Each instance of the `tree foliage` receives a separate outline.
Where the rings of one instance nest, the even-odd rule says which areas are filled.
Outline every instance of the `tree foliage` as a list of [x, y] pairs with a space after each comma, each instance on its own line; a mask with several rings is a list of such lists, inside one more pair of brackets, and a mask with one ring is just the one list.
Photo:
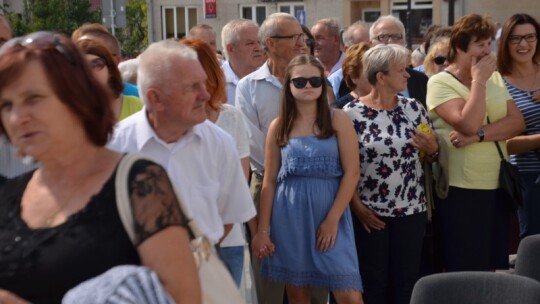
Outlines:
[[145, 49], [148, 44], [148, 33], [147, 10], [147, 0], [128, 0], [126, 6], [126, 28], [118, 29], [117, 33], [117, 37], [121, 44], [123, 49], [127, 54], [128, 56], [133, 57], [137, 55]]
[[12, 26], [14, 36], [20, 36], [32, 32], [43, 30], [60, 32], [69, 36], [76, 28], [85, 23], [97, 23], [101, 22], [101, 13], [99, 10], [95, 11], [90, 11], [90, 2], [87, 0], [32, 0], [24, 2], [24, 10], [22, 14], [16, 14], [9, 11], [9, 7], [4, 6], [4, 12], [7, 16]]

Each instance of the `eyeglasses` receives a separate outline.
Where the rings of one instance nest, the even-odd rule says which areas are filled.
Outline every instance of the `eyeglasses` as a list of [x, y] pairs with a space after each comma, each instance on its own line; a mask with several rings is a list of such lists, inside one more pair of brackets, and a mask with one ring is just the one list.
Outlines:
[[314, 88], [318, 88], [322, 86], [323, 81], [322, 77], [312, 77], [308, 78], [302, 77], [299, 77], [291, 79], [291, 81], [295, 88], [300, 89], [304, 88], [307, 84], [309, 81], [310, 86]]
[[94, 71], [100, 71], [106, 66], [106, 62], [103, 58], [97, 57], [99, 58], [95, 58], [89, 62], [89, 64], [90, 68]]
[[305, 41], [305, 34], [303, 33], [299, 33], [301, 34], [296, 34], [283, 36], [279, 35], [272, 36], [269, 38], [278, 39], [293, 39], [295, 42], [300, 41]]
[[524, 36], [518, 35], [510, 35], [508, 38], [508, 42], [512, 44], [519, 44], [524, 39], [526, 42], [531, 43], [537, 41], [537, 34], [531, 33], [532, 34], [522, 35]]
[[17, 37], [10, 40], [3, 45], [0, 49], [0, 56], [7, 52], [7, 51], [13, 47], [18, 46], [25, 48], [31, 47], [46, 48], [54, 48], [66, 58], [71, 64], [75, 63], [73, 56], [69, 53], [63, 45], [60, 39], [62, 36], [56, 33], [44, 31], [38, 31], [22, 37]]
[[386, 42], [390, 40], [391, 39], [395, 41], [404, 39], [403, 38], [403, 34], [382, 34], [372, 38], [382, 42]]
[[445, 56], [438, 56], [433, 58], [434, 63], [438, 65], [443, 65], [447, 59], [447, 57]]

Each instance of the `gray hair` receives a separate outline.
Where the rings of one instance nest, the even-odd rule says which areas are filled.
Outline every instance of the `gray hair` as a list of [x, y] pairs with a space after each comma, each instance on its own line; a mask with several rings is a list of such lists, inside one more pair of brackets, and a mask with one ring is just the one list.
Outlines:
[[228, 59], [227, 45], [235, 45], [239, 43], [240, 39], [240, 35], [241, 31], [247, 28], [253, 27], [258, 29], [259, 28], [258, 24], [251, 20], [245, 19], [233, 19], [226, 24], [222, 29], [221, 36], [222, 48], [225, 55]]
[[137, 71], [139, 63], [139, 59], [138, 58], [134, 58], [132, 59], [126, 60], [119, 63], [118, 67], [120, 71], [122, 78], [123, 81], [126, 82], [133, 84], [137, 83]]
[[315, 25], [320, 24], [325, 26], [331, 34], [338, 36], [340, 35], [340, 26], [337, 20], [332, 18], [323, 18], [325, 19], [321, 19], [316, 22]]
[[172, 85], [167, 83], [165, 78], [168, 77], [173, 70], [173, 66], [170, 61], [176, 58], [188, 60], [193, 60], [198, 62], [198, 57], [196, 51], [190, 47], [171, 40], [165, 40], [153, 43], [139, 56], [139, 64], [137, 72], [138, 75], [137, 84], [139, 91], [140, 98], [148, 108], [150, 105], [146, 94], [149, 89], [153, 87], [166, 87]]
[[371, 40], [375, 39], [377, 35], [375, 35], [374, 30], [380, 23], [385, 22], [392, 22], [400, 27], [402, 34], [405, 39], [406, 35], [404, 24], [399, 20], [399, 19], [392, 15], [386, 15], [378, 18], [372, 25], [369, 30], [370, 40]]
[[344, 32], [343, 35], [343, 42], [344, 46], [349, 47], [362, 41], [355, 41], [354, 38], [355, 38], [353, 34], [356, 29], [364, 29], [367, 33], [369, 30], [369, 28], [367, 24], [361, 20], [359, 20], [350, 25]]
[[293, 16], [287, 13], [283, 13], [279, 12], [280, 13], [274, 13], [268, 16], [264, 21], [260, 27], [258, 32], [259, 40], [266, 51], [267, 49], [265, 39], [272, 36], [279, 35], [279, 22], [283, 20], [289, 20], [297, 22], [297, 19]]
[[377, 82], [376, 74], [380, 72], [386, 74], [390, 71], [390, 67], [399, 63], [405, 62], [406, 63], [409, 61], [410, 51], [401, 45], [393, 44], [384, 45], [383, 43], [369, 49], [363, 56], [362, 61], [364, 75], [371, 85], [375, 85]]
[[209, 25], [205, 24], [197, 24], [190, 29], [187, 35], [187, 38], [192, 38], [196, 37], [199, 33], [205, 30], [211, 31], [214, 35], [216, 34], [215, 30]]

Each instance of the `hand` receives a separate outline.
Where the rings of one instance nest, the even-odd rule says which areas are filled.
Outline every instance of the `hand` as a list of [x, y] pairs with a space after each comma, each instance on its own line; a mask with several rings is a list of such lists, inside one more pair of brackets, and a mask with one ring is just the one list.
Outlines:
[[540, 89], [535, 91], [532, 94], [532, 98], [535, 103], [539, 103], [540, 101]]
[[456, 148], [460, 148], [468, 145], [473, 143], [477, 143], [480, 139], [476, 135], [466, 136], [457, 131], [454, 130], [449, 133], [449, 137], [450, 141], [454, 146]]
[[436, 137], [434, 131], [430, 129], [430, 133], [426, 134], [422, 132], [411, 132], [411, 140], [409, 143], [418, 149], [424, 151], [428, 155], [432, 155], [438, 151], [438, 145]]
[[337, 235], [339, 219], [334, 219], [326, 218], [321, 224], [317, 230], [316, 239], [316, 246], [321, 252], [325, 252], [329, 249], [334, 247]]
[[275, 246], [270, 239], [268, 233], [257, 232], [253, 238], [251, 244], [252, 253], [260, 260], [261, 260], [265, 257], [274, 255], [275, 250]]
[[3, 304], [29, 304], [31, 303], [27, 301], [10, 292], [6, 290], [0, 289], [0, 303]]
[[496, 62], [495, 57], [491, 54], [485, 56], [478, 60], [477, 57], [472, 57], [471, 62], [471, 75], [473, 80], [477, 80], [483, 84], [488, 80], [496, 69]]
[[358, 208], [355, 213], [355, 214], [361, 222], [364, 229], [369, 233], [371, 233], [371, 229], [377, 230], [381, 230], [385, 228], [385, 222], [378, 218], [377, 214], [366, 206], [360, 203]]

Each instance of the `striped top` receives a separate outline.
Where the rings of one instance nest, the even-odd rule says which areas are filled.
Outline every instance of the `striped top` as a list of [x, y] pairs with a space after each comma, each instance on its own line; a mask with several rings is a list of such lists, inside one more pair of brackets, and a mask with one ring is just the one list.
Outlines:
[[[532, 92], [520, 89], [510, 84], [505, 78], [504, 82], [510, 94], [523, 115], [526, 127], [523, 135], [540, 134], [540, 103], [533, 102], [532, 96]], [[518, 166], [520, 172], [540, 172], [540, 149], [530, 151], [510, 156], [510, 161]], [[540, 88], [536, 89], [540, 91]]]
[[39, 167], [39, 164], [35, 164], [25, 165], [16, 155], [16, 149], [9, 142], [5, 136], [0, 135], [0, 175], [10, 178], [17, 176], [37, 168]]

